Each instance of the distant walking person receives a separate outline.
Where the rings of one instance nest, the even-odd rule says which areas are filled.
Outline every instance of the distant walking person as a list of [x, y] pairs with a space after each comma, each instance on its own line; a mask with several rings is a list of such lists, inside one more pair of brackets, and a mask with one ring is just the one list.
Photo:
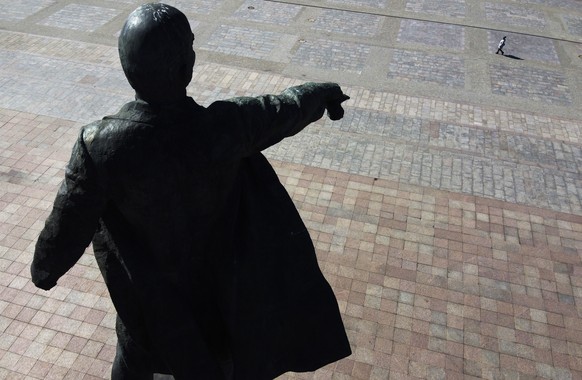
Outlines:
[[502, 50], [505, 45], [506, 39], [508, 37], [504, 36], [500, 41], [498, 45], [498, 48], [496, 53], [497, 55], [500, 51], [502, 55], [504, 55], [504, 51]]

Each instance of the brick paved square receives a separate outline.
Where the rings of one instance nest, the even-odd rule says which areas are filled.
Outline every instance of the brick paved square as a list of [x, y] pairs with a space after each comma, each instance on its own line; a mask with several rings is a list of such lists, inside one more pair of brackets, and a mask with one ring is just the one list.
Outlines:
[[495, 54], [499, 42], [503, 36], [507, 36], [507, 41], [503, 51], [507, 54], [515, 56], [525, 60], [532, 60], [556, 64], [561, 64], [555, 46], [553, 39], [539, 37], [520, 34], [516, 34], [494, 31], [488, 31], [489, 51]]
[[[111, 80], [112, 75], [116, 80], [121, 79], [119, 70], [108, 67], [100, 66], [89, 67], [88, 65], [82, 63], [56, 58], [49, 58], [37, 55], [11, 51], [2, 51], [2, 56], [0, 59], [0, 63], [10, 65], [10, 70], [16, 74], [28, 77], [46, 78], [58, 82], [70, 82], [90, 84], [94, 84], [103, 79]], [[43, 68], [41, 73], [38, 69], [39, 66]]]
[[456, 25], [436, 23], [417, 20], [403, 19], [400, 25], [400, 29], [398, 35], [398, 42], [405, 43], [416, 43], [425, 45], [457, 50], [463, 50], [465, 42], [465, 28], [461, 26]]
[[38, 24], [59, 28], [83, 31], [94, 31], [108, 22], [121, 13], [119, 10], [89, 5], [74, 4], [70, 4], [40, 22]]
[[366, 60], [371, 50], [369, 46], [361, 44], [320, 39], [304, 41], [299, 47], [292, 58], [292, 62], [300, 65], [329, 70], [343, 70], [356, 73], [361, 73], [364, 69]]
[[386, 8], [391, 0], [327, 0], [328, 3], [333, 4], [341, 4], [360, 7], [381, 8]]
[[375, 15], [366, 14], [336, 10], [323, 10], [315, 20], [312, 29], [323, 31], [330, 33], [341, 33], [355, 36], [370, 37], [377, 35], [382, 24], [383, 17]]
[[[354, 354], [313, 373], [286, 373], [277, 379], [577, 379], [582, 378], [582, 258], [582, 123], [575, 71], [581, 61], [559, 62], [558, 54], [582, 56], [582, 48], [559, 40], [562, 33], [578, 38], [581, 0], [489, 0], [489, 19], [482, 1], [307, 0], [301, 11], [285, 11], [292, 1], [208, 0], [165, 0], [186, 12], [197, 32], [196, 49], [203, 50], [188, 90], [201, 105], [231, 96], [273, 93], [308, 80], [339, 80], [348, 96], [343, 120], [332, 122], [325, 118], [264, 152], [302, 215], [316, 248], [318, 261], [337, 298]], [[108, 34], [74, 33], [75, 29], [33, 28], [51, 3], [54, 13], [72, 3], [129, 10], [140, 3], [136, 0], [71, 0], [65, 1], [13, 0], [0, 18], [0, 379], [108, 379], [115, 350], [115, 313], [90, 248], [51, 292], [38, 291], [30, 281], [30, 264], [35, 243], [64, 174], [64, 167], [81, 125], [114, 111], [134, 96], [120, 69], [112, 30]], [[519, 61], [493, 54], [501, 33], [511, 25], [549, 38], [508, 33], [507, 53], [523, 59]], [[393, 8], [423, 21], [328, 9], [345, 8], [378, 14]], [[454, 17], [484, 29], [470, 29], [438, 22]], [[364, 42], [386, 30], [398, 41], [375, 41], [373, 46]], [[391, 70], [390, 86], [367, 75]], [[286, 76], [289, 61], [312, 68], [302, 78], [294, 66]], [[299, 24], [318, 39], [298, 42]], [[479, 80], [463, 90], [464, 77]], [[380, 50], [385, 43], [396, 45], [397, 50]], [[255, 6], [257, 13], [245, 14], [245, 7]], [[546, 30], [537, 27], [545, 17]], [[246, 43], [249, 38], [263, 45]]]
[[563, 18], [565, 22], [566, 26], [567, 29], [570, 34], [578, 36], [582, 36], [582, 17], [568, 16], [564, 16]]
[[244, 27], [220, 25], [212, 34], [201, 48], [206, 50], [238, 56], [284, 62], [288, 60], [288, 54], [297, 40], [296, 36]]
[[512, 67], [501, 64], [493, 64], [489, 66], [493, 93], [502, 95], [515, 96], [546, 102], [552, 104], [570, 104], [572, 100], [566, 77], [560, 72], [530, 67]]
[[292, 22], [303, 8], [302, 6], [280, 3], [275, 3], [259, 0], [246, 0], [237, 11], [232, 15], [236, 18], [247, 20], [274, 24], [287, 25]]
[[412, 12], [430, 14], [458, 18], [464, 18], [466, 14], [466, 4], [465, 0], [408, 0], [406, 3], [406, 10]]
[[[4, 106], [31, 112], [41, 112], [47, 115], [59, 116], [89, 122], [116, 111], [126, 100], [132, 96], [132, 91], [124, 77], [122, 71], [116, 68], [99, 65], [89, 65], [59, 58], [50, 58], [28, 53], [9, 51], [0, 49], [0, 63], [11, 69], [0, 73], [0, 84], [4, 90], [0, 92], [0, 101]], [[77, 53], [84, 50], [82, 45], [74, 44], [79, 50], [71, 49]], [[27, 97], [22, 95], [29, 92], [32, 94]], [[67, 49], [63, 49], [63, 53], [68, 53]]]
[[[223, 4], [226, 0], [166, 0], [162, 2], [175, 7], [179, 9], [186, 14], [209, 14], [215, 10]], [[140, 2], [136, 3], [136, 7], [140, 4], [138, 3]]]
[[580, 5], [578, 0], [511, 0], [514, 2], [525, 4], [537, 4], [545, 6], [549, 6], [559, 8], [563, 8], [576, 10], [580, 10]]
[[392, 59], [389, 66], [388, 79], [410, 80], [424, 82], [430, 82], [453, 87], [463, 87], [465, 74], [464, 61], [461, 57], [440, 55], [416, 51], [394, 50]]
[[487, 3], [483, 4], [487, 20], [497, 24], [504, 24], [539, 29], [543, 29], [547, 26], [546, 17], [542, 11], [535, 10], [528, 7], [520, 7], [515, 5], [511, 5], [499, 3]]
[[22, 20], [51, 5], [57, 2], [55, 0], [22, 0], [18, 1], [10, 2], [10, 5], [7, 3], [2, 6], [2, 12], [0, 12], [0, 21], [15, 21]]
[[421, 118], [414, 118], [391, 115], [387, 113], [360, 109], [353, 109], [348, 113], [338, 122], [333, 125], [330, 123], [324, 123], [330, 128], [337, 129], [341, 131], [358, 134], [365, 134], [385, 137], [391, 139], [414, 141], [415, 143], [428, 142], [428, 137], [423, 129], [423, 124]]

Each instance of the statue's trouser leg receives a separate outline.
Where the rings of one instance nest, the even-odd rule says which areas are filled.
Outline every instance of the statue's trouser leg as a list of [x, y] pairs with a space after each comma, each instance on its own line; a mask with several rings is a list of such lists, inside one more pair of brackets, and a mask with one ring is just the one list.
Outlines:
[[153, 380], [153, 372], [147, 364], [150, 361], [146, 358], [140, 358], [130, 353], [118, 344], [115, 358], [113, 364], [111, 380]]
[[112, 371], [112, 380], [152, 380], [154, 371], [152, 365], [153, 365], [151, 356], [130, 337], [129, 333], [120, 318], [117, 315], [116, 326], [116, 331], [118, 340], [115, 359], [114, 359]]

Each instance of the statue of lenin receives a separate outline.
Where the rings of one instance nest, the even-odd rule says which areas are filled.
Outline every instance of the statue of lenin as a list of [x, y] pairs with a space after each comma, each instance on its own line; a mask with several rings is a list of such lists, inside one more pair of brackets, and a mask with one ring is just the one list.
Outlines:
[[195, 62], [194, 37], [185, 14], [170, 6], [159, 3], [143, 5], [130, 14], [119, 36], [119, 53], [125, 75], [136, 93], [135, 100], [124, 105], [118, 113], [82, 127], [51, 212], [38, 239], [31, 269], [34, 284], [48, 291], [76, 263], [90, 243], [117, 312], [118, 347], [112, 370], [112, 379], [152, 379], [155, 373], [171, 374], [177, 379], [221, 379], [250, 380], [271, 379], [287, 371], [312, 371], [346, 356], [351, 352], [334, 294], [320, 271], [311, 239], [292, 201], [261, 151], [296, 133], [323, 116], [326, 109], [333, 120], [343, 117], [342, 102], [348, 98], [336, 83], [309, 83], [287, 89], [279, 95], [233, 98], [202, 107], [186, 94]]

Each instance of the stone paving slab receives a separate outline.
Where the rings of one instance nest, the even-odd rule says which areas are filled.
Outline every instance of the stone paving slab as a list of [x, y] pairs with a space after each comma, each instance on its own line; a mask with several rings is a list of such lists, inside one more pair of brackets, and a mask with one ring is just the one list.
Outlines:
[[522, 4], [538, 4], [548, 6], [565, 9], [579, 10], [579, 0], [511, 0], [514, 2]]
[[572, 100], [567, 77], [561, 73], [553, 70], [549, 70], [531, 67], [527, 68], [502, 64], [493, 64], [489, 66], [492, 84], [492, 92], [497, 94], [517, 96], [534, 100], [540, 100], [547, 103], [554, 104], [571, 104]]
[[262, 60], [287, 61], [289, 53], [296, 40], [295, 36], [252, 28], [222, 25], [216, 29], [202, 49], [227, 54], [234, 56], [240, 56]]
[[453, 87], [464, 87], [465, 81], [465, 70], [464, 59], [454, 56], [413, 51], [397, 50], [393, 52], [393, 57], [388, 69], [388, 78], [405, 82], [410, 80], [414, 81], [431, 82]]
[[2, 14], [0, 14], [0, 20], [9, 21], [17, 21], [22, 20], [30, 16], [44, 8], [55, 3], [58, 0], [22, 0], [24, 1], [15, 2], [8, 7], [4, 7]]
[[[186, 14], [203, 14], [205, 15], [210, 14], [225, 3], [225, 0], [199, 0], [195, 1], [185, 0], [168, 0], [164, 2], [175, 7], [181, 10]], [[128, 0], [128, 3], [132, 3], [132, 7], [133, 9], [139, 6], [139, 2]]]
[[398, 42], [409, 44], [418, 43], [423, 45], [456, 50], [463, 50], [465, 45], [465, 30], [462, 26], [446, 24], [435, 23], [417, 20], [402, 20], [398, 36]]
[[[575, 44], [581, 12], [578, 0], [509, 0], [500, 2], [408, 0], [255, 1], [251, 0], [166, 0], [184, 10], [195, 28], [198, 62], [188, 91], [203, 105], [225, 97], [271, 93], [308, 80], [338, 80], [351, 98], [346, 104], [346, 117], [340, 122], [321, 121], [266, 152], [305, 221], [316, 246], [319, 264], [336, 293], [354, 355], [312, 373], [283, 375], [280, 379], [582, 379], [582, 176], [581, 44]], [[14, 3], [0, 15], [0, 379], [107, 379], [115, 350], [115, 313], [90, 248], [53, 291], [43, 292], [30, 283], [29, 267], [36, 239], [49, 211], [80, 126], [115, 111], [133, 96], [120, 71], [115, 39], [125, 15], [140, 2], [135, 0], [82, 2], [29, 0]], [[500, 34], [509, 35], [506, 52], [522, 60], [493, 55]], [[74, 24], [64, 18], [65, 10], [75, 13]], [[112, 12], [87, 17], [98, 8]]]
[[366, 61], [370, 54], [371, 50], [370, 46], [361, 45], [349, 42], [344, 42], [320, 39], [316, 39], [303, 42], [299, 47], [293, 56], [292, 62], [298, 65], [311, 67], [323, 70], [333, 70], [357, 73], [361, 73], [366, 65]]
[[484, 3], [483, 6], [484, 7], [487, 20], [494, 24], [505, 24], [516, 25], [541, 30], [545, 29], [547, 25], [546, 16], [542, 11], [537, 11], [514, 5], [510, 5], [499, 3]]
[[383, 17], [377, 15], [357, 13], [330, 9], [322, 11], [319, 17], [315, 18], [312, 28], [317, 31], [321, 31], [331, 33], [339, 33], [357, 36], [370, 37], [374, 37], [378, 34], [383, 21]]
[[406, 3], [406, 10], [409, 11], [420, 13], [427, 15], [438, 15], [459, 18], [464, 18], [466, 14], [466, 0], [445, 0], [441, 1], [431, 0], [408, 0]]
[[287, 25], [291, 23], [303, 9], [303, 7], [295, 5], [273, 3], [257, 0], [246, 0], [234, 14], [234, 17], [240, 19], [266, 23], [280, 24]]
[[337, 4], [349, 5], [358, 7], [379, 8], [383, 9], [388, 7], [392, 0], [326, 0], [327, 3], [332, 5]]
[[582, 36], [582, 18], [580, 17], [571, 17], [565, 16], [564, 19], [568, 30], [571, 34], [579, 36]]
[[41, 25], [50, 26], [60, 28], [93, 32], [94, 31], [113, 19], [116, 16], [120, 14], [119, 10], [95, 6], [75, 4], [70, 4], [38, 23]]

